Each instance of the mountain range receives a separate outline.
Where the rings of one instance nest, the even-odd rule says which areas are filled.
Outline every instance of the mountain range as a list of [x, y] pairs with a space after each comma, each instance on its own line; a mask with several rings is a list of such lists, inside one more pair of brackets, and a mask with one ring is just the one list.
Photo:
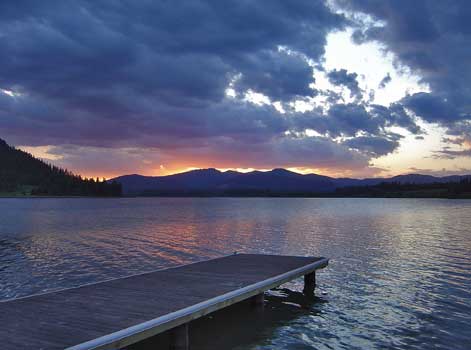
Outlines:
[[429, 175], [415, 174], [400, 175], [387, 178], [369, 178], [365, 179], [343, 178], [336, 178], [314, 174], [301, 174], [280, 168], [269, 171], [255, 171], [244, 173], [233, 171], [220, 171], [214, 168], [193, 170], [177, 174], [164, 176], [144, 176], [136, 174], [120, 176], [111, 180], [121, 184], [125, 195], [192, 195], [196, 194], [207, 195], [220, 195], [271, 194], [275, 195], [329, 193], [341, 188], [363, 186], [373, 186], [383, 183], [412, 184], [425, 184], [458, 182], [465, 178], [471, 178], [471, 175], [458, 175], [439, 177]]
[[160, 176], [125, 175], [106, 181], [83, 178], [68, 171], [44, 162], [27, 153], [8, 145], [4, 140], [0, 139], [0, 196], [26, 196], [30, 195], [107, 196], [133, 195], [166, 196], [288, 196], [347, 196], [424, 197], [471, 198], [471, 175], [457, 175], [440, 177], [418, 174], [401, 175], [387, 178], [369, 178], [365, 179], [343, 178], [336, 178], [314, 174], [301, 174], [280, 168], [269, 171], [255, 171], [244, 173], [233, 171], [220, 171], [214, 168], [194, 170], [172, 175]]

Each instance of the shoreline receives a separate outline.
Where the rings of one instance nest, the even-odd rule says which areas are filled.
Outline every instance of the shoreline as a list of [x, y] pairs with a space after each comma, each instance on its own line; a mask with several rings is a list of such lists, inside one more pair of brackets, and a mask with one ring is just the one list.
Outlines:
[[117, 197], [109, 196], [62, 196], [58, 195], [38, 196], [33, 195], [17, 196], [12, 195], [10, 196], [0, 195], [0, 199], [77, 199], [82, 199], [86, 198], [93, 199], [116, 199], [139, 198], [302, 198], [309, 199], [307, 198], [327, 199], [331, 198], [342, 199], [347, 199], [351, 198], [360, 199], [366, 198], [399, 199], [471, 199], [471, 196], [454, 197], [452, 196], [448, 197], [442, 196], [346, 196], [324, 195], [189, 195], [183, 195], [156, 195], [152, 196], [146, 195], [125, 195]]

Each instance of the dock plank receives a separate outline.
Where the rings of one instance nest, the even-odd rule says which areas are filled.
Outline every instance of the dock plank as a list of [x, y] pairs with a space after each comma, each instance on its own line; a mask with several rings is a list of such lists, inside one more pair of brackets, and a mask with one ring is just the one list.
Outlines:
[[[328, 265], [326, 258], [246, 254], [238, 254], [173, 268], [145, 273], [40, 295], [0, 302], [0, 337], [2, 350], [51, 350], [72, 348], [77, 349], [113, 349], [145, 338], [251, 296], [258, 292]], [[201, 305], [198, 310], [192, 313], [190, 309], [197, 305]]]

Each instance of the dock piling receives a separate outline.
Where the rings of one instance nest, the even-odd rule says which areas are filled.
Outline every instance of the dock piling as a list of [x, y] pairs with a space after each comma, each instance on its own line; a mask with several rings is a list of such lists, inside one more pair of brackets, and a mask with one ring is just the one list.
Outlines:
[[170, 346], [170, 350], [189, 350], [189, 325], [190, 324], [186, 323], [184, 324], [172, 329], [170, 335], [171, 333]]
[[260, 293], [252, 297], [251, 300], [252, 306], [258, 310], [263, 310], [264, 308], [264, 293]]
[[303, 293], [306, 295], [312, 295], [314, 292], [316, 285], [316, 272], [314, 271], [305, 275], [304, 276], [304, 286]]

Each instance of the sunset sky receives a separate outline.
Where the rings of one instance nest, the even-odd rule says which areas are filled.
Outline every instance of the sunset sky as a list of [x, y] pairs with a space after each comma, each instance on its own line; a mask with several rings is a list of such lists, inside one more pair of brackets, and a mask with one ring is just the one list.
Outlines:
[[335, 176], [369, 177], [413, 173], [442, 175], [471, 173], [471, 1], [372, 0], [292, 1], [275, 0], [195, 1], [24, 1], [0, 1], [0, 138], [37, 156], [86, 176], [111, 177], [124, 174], [164, 175], [195, 168], [208, 168], [248, 170], [280, 167]]

